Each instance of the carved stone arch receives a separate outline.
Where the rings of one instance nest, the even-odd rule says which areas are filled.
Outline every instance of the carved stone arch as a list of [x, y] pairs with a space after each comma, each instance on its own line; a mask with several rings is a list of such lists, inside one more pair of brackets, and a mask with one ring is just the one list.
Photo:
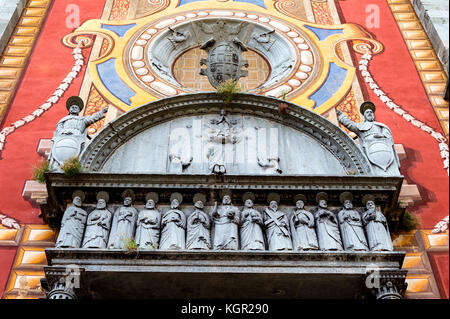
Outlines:
[[[322, 146], [338, 160], [348, 175], [372, 175], [367, 159], [354, 141], [340, 128], [328, 120], [314, 112], [292, 103], [274, 98], [251, 94], [236, 94], [230, 103], [224, 103], [223, 99], [215, 93], [198, 93], [194, 94], [187, 94], [159, 100], [134, 109], [122, 115], [107, 125], [91, 141], [81, 156], [81, 161], [85, 171], [99, 172], [108, 159], [119, 147], [141, 132], [158, 125], [181, 117], [219, 114], [222, 108], [230, 115], [236, 114], [251, 116], [268, 120], [292, 128], [305, 134], [313, 139]], [[279, 114], [278, 109], [280, 103], [286, 103], [288, 107], [285, 114]]]

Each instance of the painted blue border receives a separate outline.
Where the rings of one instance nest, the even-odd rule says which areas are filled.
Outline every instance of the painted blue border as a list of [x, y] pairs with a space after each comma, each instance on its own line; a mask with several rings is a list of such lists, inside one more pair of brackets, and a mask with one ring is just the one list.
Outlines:
[[137, 94], [127, 86], [120, 78], [116, 70], [115, 65], [115, 58], [111, 58], [104, 62], [97, 65], [97, 71], [99, 75], [100, 79], [106, 88], [115, 96], [119, 99], [126, 104], [131, 106], [131, 98]]
[[305, 27], [313, 32], [319, 39], [321, 41], [325, 40], [328, 37], [334, 34], [343, 34], [343, 29], [326, 29], [318, 28], [310, 26], [304, 25], [304, 27]]
[[123, 37], [126, 33], [126, 32], [138, 24], [133, 23], [135, 24], [121, 25], [115, 25], [101, 24], [101, 27], [104, 29], [112, 31], [118, 35], [119, 37]]
[[310, 99], [316, 102], [314, 108], [315, 109], [320, 106], [331, 98], [339, 89], [342, 85], [347, 75], [347, 70], [338, 66], [334, 63], [329, 63], [329, 71], [326, 80], [318, 90], [310, 96]]

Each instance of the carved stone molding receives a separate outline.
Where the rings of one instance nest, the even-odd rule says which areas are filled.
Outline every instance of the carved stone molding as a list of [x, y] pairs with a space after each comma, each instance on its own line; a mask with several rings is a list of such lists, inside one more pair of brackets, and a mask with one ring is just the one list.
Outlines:
[[365, 157], [357, 145], [345, 132], [323, 117], [298, 105], [284, 101], [288, 106], [287, 113], [282, 115], [278, 113], [279, 99], [250, 94], [237, 94], [231, 103], [224, 104], [223, 100], [216, 93], [200, 93], [196, 94], [188, 94], [160, 100], [144, 105], [126, 113], [107, 125], [91, 142], [81, 156], [81, 161], [85, 170], [93, 172], [100, 171], [107, 160], [120, 146], [139, 133], [149, 128], [177, 118], [194, 115], [219, 114], [222, 108], [229, 114], [240, 114], [267, 119], [298, 130], [317, 141], [337, 159], [345, 169], [348, 175], [371, 175], [370, 167]]
[[[398, 270], [394, 271], [390, 270], [378, 270], [368, 275], [367, 279], [371, 279], [373, 286], [367, 287], [376, 299], [403, 299], [403, 295], [406, 290], [407, 286], [406, 280], [407, 270]], [[366, 279], [366, 286], [368, 282]]]
[[75, 265], [71, 264], [64, 267], [44, 267], [45, 274], [45, 278], [41, 279], [41, 285], [46, 294], [49, 299], [77, 299], [77, 292], [80, 288], [81, 275], [84, 270]]

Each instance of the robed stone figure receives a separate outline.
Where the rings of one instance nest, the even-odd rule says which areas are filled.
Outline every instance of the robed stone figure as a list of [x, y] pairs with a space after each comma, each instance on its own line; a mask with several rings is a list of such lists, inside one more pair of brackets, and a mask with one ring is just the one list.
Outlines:
[[83, 195], [77, 194], [73, 197], [72, 206], [67, 208], [62, 219], [60, 231], [58, 237], [56, 244], [56, 247], [61, 248], [80, 248], [82, 243], [83, 236], [87, 219], [87, 212], [81, 208]]
[[210, 231], [211, 226], [209, 216], [203, 211], [204, 205], [202, 201], [199, 200], [194, 203], [194, 210], [189, 216], [187, 222], [187, 233], [186, 248], [194, 250], [208, 250], [211, 248]]
[[106, 207], [106, 199], [100, 198], [97, 202], [96, 209], [91, 212], [88, 217], [86, 227], [82, 248], [106, 248], [111, 225], [112, 214]]
[[332, 212], [327, 209], [327, 202], [325, 198], [318, 199], [318, 208], [315, 214], [316, 226], [316, 232], [318, 239], [319, 246], [321, 250], [343, 250], [339, 229], [338, 224], [336, 217]]
[[132, 239], [134, 234], [136, 225], [136, 221], [138, 214], [137, 210], [132, 206], [132, 196], [125, 195], [124, 198], [123, 205], [117, 208], [114, 214], [113, 225], [112, 225], [110, 238], [108, 244], [108, 248], [115, 249], [125, 249], [127, 241]]
[[232, 205], [231, 201], [231, 197], [228, 195], [224, 195], [222, 201], [222, 205], [217, 209], [217, 201], [211, 213], [212, 219], [214, 222], [214, 237], [213, 246], [215, 250], [239, 250], [238, 233], [238, 227], [240, 220], [240, 216], [238, 208]]
[[312, 213], [304, 209], [304, 200], [297, 200], [295, 209], [291, 217], [290, 222], [292, 233], [293, 246], [294, 250], [318, 250], [319, 246], [316, 235], [315, 228], [314, 217]]
[[268, 247], [270, 251], [292, 250], [292, 245], [289, 227], [289, 222], [286, 216], [282, 211], [278, 211], [278, 206], [277, 202], [273, 200], [269, 202], [269, 207], [265, 208], [263, 218], [266, 230], [266, 234], [268, 243]]
[[265, 250], [265, 243], [263, 231], [263, 227], [264, 223], [262, 213], [253, 208], [253, 201], [250, 199], [246, 199], [244, 205], [245, 206], [241, 213], [241, 226], [240, 230], [241, 248], [243, 250]]
[[366, 203], [366, 210], [363, 214], [362, 219], [366, 229], [367, 236], [369, 247], [371, 251], [392, 251], [393, 247], [388, 227], [387, 221], [384, 215], [376, 207], [374, 201], [368, 200]]
[[360, 213], [353, 209], [353, 203], [347, 198], [343, 203], [343, 209], [338, 213], [338, 217], [339, 223], [342, 239], [343, 245], [345, 250], [354, 251], [368, 251], [368, 246], [364, 232]]
[[157, 249], [159, 245], [161, 218], [160, 212], [156, 208], [154, 199], [149, 199], [146, 203], [146, 209], [139, 212], [138, 216], [136, 232], [135, 238], [136, 242], [140, 249]]
[[360, 146], [363, 152], [366, 156], [371, 165], [372, 171], [374, 175], [400, 175], [400, 162], [397, 154], [395, 150], [393, 138], [391, 130], [384, 124], [375, 121], [375, 105], [371, 102], [365, 102], [360, 106], [360, 111], [364, 118], [364, 123], [355, 123], [345, 116], [341, 111], [337, 110], [338, 121], [351, 131], [357, 134], [360, 141]]
[[185, 228], [186, 230], [186, 218], [185, 213], [178, 209], [180, 202], [177, 198], [173, 198], [171, 202], [171, 208], [163, 215], [161, 223], [162, 230], [161, 234], [160, 245], [160, 250], [176, 250], [185, 249], [186, 247]]
[[87, 137], [87, 130], [90, 125], [104, 118], [108, 109], [106, 108], [90, 116], [80, 116], [79, 114], [84, 107], [84, 103], [82, 99], [76, 96], [72, 96], [66, 102], [66, 107], [69, 112], [69, 114], [60, 120], [57, 124], [55, 132], [52, 141], [53, 142], [51, 151], [49, 157], [51, 170], [61, 170], [60, 167], [64, 162], [80, 155], [84, 148], [85, 141]]

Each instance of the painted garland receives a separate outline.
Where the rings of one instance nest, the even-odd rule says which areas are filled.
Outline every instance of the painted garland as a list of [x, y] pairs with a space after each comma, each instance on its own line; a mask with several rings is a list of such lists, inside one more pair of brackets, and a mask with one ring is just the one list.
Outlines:
[[446, 216], [446, 217], [436, 224], [432, 232], [432, 233], [436, 234], [438, 233], [442, 233], [448, 230], [449, 226], [449, 216]]
[[11, 134], [16, 130], [21, 127], [31, 122], [42, 115], [46, 111], [50, 109], [53, 105], [57, 103], [67, 90], [73, 81], [78, 75], [82, 68], [84, 64], [84, 59], [81, 48], [79, 47], [83, 45], [84, 40], [81, 40], [73, 51], [72, 54], [75, 60], [74, 65], [71, 70], [67, 75], [59, 86], [47, 101], [31, 113], [28, 115], [6, 127], [0, 132], [0, 155], [5, 145], [7, 136]]
[[435, 131], [434, 129], [417, 119], [391, 100], [380, 88], [373, 79], [372, 75], [368, 69], [369, 62], [372, 58], [372, 51], [368, 45], [365, 45], [366, 53], [362, 57], [359, 63], [359, 69], [365, 81], [369, 86], [370, 88], [388, 108], [403, 117], [408, 122], [431, 135], [438, 143], [441, 156], [443, 160], [443, 168], [447, 170], [447, 174], [449, 175], [449, 168], [450, 164], [449, 153], [449, 147], [447, 143], [447, 139], [440, 133]]

